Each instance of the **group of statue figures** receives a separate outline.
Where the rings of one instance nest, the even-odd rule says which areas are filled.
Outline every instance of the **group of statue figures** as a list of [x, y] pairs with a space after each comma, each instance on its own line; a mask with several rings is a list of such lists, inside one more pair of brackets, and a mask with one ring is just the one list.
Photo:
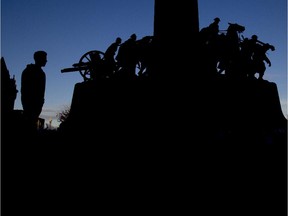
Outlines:
[[256, 74], [258, 73], [258, 79], [263, 79], [266, 68], [265, 62], [270, 68], [271, 62], [265, 53], [269, 50], [275, 51], [275, 47], [268, 43], [264, 43], [259, 40], [257, 35], [252, 35], [251, 38], [243, 37], [242, 33], [245, 31], [245, 27], [236, 23], [230, 23], [226, 31], [219, 31], [219, 24], [220, 20], [217, 16], [213, 22], [207, 27], [201, 29], [199, 35], [200, 42], [203, 55], [203, 57], [206, 61], [206, 65], [210, 66], [210, 70], [220, 73], [224, 73], [229, 76], [256, 78]]
[[[138, 77], [142, 77], [144, 74], [147, 75], [147, 69], [151, 62], [151, 55], [150, 55], [153, 51], [153, 44], [152, 42], [153, 36], [146, 36], [138, 40], [137, 41], [137, 36], [134, 32], [127, 40], [122, 43], [122, 38], [118, 37], [116, 39], [106, 50], [105, 52], [97, 51], [92, 51], [88, 52], [87, 58], [89, 59], [88, 64], [84, 63], [87, 68], [84, 73], [88, 72], [90, 76], [88, 79], [84, 74], [84, 80], [99, 80], [109, 78], [116, 78], [133, 79]], [[80, 64], [74, 64], [74, 66], [81, 66], [81, 62]]]
[[[252, 35], [252, 38], [243, 37], [242, 33], [245, 31], [245, 27], [236, 23], [228, 23], [228, 30], [219, 30], [219, 24], [220, 20], [217, 16], [210, 25], [201, 29], [197, 38], [198, 57], [201, 59], [202, 65], [200, 65], [201, 71], [209, 72], [211, 74], [221, 74], [232, 77], [242, 77], [262, 80], [266, 69], [266, 63], [270, 68], [271, 62], [266, 54], [268, 50], [275, 50], [274, 46], [268, 43], [264, 43], [259, 40], [257, 35]], [[99, 52], [90, 53], [90, 80], [116, 77], [129, 78], [147, 77], [151, 75], [151, 67], [157, 60], [153, 54], [155, 47], [154, 36], [145, 36], [137, 41], [137, 36], [134, 32], [127, 40], [122, 43], [122, 39], [119, 37], [109, 46], [101, 57]]]

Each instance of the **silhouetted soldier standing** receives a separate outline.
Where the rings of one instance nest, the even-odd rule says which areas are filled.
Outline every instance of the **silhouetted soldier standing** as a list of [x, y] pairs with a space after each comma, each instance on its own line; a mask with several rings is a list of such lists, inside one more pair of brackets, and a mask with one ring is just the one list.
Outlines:
[[217, 38], [219, 34], [219, 26], [220, 18], [216, 17], [212, 23], [208, 26], [201, 29], [200, 34], [200, 38], [203, 43], [207, 45], [208, 44], [213, 43]]
[[115, 55], [122, 41], [123, 40], [119, 37], [117, 37], [115, 41], [108, 47], [104, 54], [104, 58], [107, 69], [107, 74], [110, 78], [117, 69], [117, 67], [115, 59]]
[[122, 43], [119, 49], [118, 53], [116, 57], [117, 63], [118, 63], [119, 71], [122, 74], [119, 76], [123, 76], [127, 78], [132, 78], [136, 77], [137, 54], [136, 40], [137, 38], [136, 34], [132, 34], [129, 39]]
[[244, 76], [252, 77], [254, 76], [253, 72], [252, 63], [252, 56], [256, 48], [256, 44], [258, 40], [258, 36], [256, 35], [252, 35], [251, 39], [245, 38], [244, 39], [240, 44], [240, 63], [241, 69], [243, 72], [243, 74], [247, 74]]
[[47, 61], [47, 53], [44, 51], [35, 51], [34, 56], [35, 64], [28, 64], [22, 73], [21, 80], [21, 100], [23, 108], [23, 112], [25, 119], [27, 122], [27, 129], [31, 130], [31, 132], [35, 132], [37, 130], [37, 126], [38, 118], [41, 112], [42, 112], [42, 108], [44, 104], [45, 89], [46, 81], [46, 76], [42, 68], [46, 65]]
[[219, 28], [220, 18], [216, 17], [212, 23], [208, 26], [209, 32], [211, 37], [214, 38], [218, 36], [219, 32]]
[[207, 72], [210, 74], [216, 74], [217, 72], [218, 53], [219, 52], [218, 47], [220, 37], [219, 34], [219, 26], [220, 18], [216, 17], [212, 23], [209, 26], [202, 28], [199, 34], [201, 54], [201, 58], [203, 61], [201, 64], [202, 69]]
[[256, 47], [254, 52], [252, 56], [253, 68], [253, 74], [255, 77], [255, 73], [259, 73], [259, 75], [258, 79], [262, 80], [264, 75], [264, 73], [266, 70], [265, 62], [267, 63], [269, 67], [271, 66], [271, 62], [268, 57], [267, 58], [266, 52], [270, 49], [274, 50], [274, 47], [268, 44], [262, 44], [264, 45], [256, 44]]

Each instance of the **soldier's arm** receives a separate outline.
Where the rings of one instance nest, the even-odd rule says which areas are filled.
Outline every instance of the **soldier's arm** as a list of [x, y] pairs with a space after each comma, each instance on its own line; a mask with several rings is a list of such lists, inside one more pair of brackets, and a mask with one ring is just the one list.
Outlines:
[[271, 67], [271, 62], [267, 56], [265, 54], [264, 61], [269, 65], [267, 66]]

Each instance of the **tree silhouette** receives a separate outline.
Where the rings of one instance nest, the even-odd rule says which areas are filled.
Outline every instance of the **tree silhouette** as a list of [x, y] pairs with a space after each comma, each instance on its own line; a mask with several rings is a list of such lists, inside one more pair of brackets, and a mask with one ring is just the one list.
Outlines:
[[58, 113], [57, 112], [56, 118], [57, 116], [57, 121], [61, 123], [65, 122], [69, 116], [70, 112], [70, 108], [69, 106], [65, 106], [63, 110]]

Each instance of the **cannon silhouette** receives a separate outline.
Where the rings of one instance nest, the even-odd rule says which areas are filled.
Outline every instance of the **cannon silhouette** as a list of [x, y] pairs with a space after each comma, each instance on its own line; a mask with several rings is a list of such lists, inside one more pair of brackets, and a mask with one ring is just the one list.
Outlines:
[[[115, 67], [109, 67], [110, 62], [105, 61], [104, 54], [104, 52], [97, 50], [91, 50], [82, 55], [78, 63], [75, 63], [71, 66], [73, 67], [61, 69], [61, 73], [72, 72], [76, 72], [78, 71], [85, 81], [98, 79], [109, 78], [113, 76], [118, 74], [118, 72], [122, 70], [123, 73], [123, 67], [119, 65], [117, 61], [115, 63]], [[136, 68], [136, 76], [142, 76], [146, 72], [147, 66], [143, 61], [143, 60], [139, 58], [137, 59]]]
[[102, 51], [96, 50], [91, 50], [82, 55], [78, 63], [75, 63], [72, 65], [73, 67], [61, 69], [61, 73], [72, 72], [76, 72], [78, 71], [85, 81], [92, 80], [94, 77], [95, 73], [101, 72], [101, 71], [100, 67], [103, 66], [104, 54]]

